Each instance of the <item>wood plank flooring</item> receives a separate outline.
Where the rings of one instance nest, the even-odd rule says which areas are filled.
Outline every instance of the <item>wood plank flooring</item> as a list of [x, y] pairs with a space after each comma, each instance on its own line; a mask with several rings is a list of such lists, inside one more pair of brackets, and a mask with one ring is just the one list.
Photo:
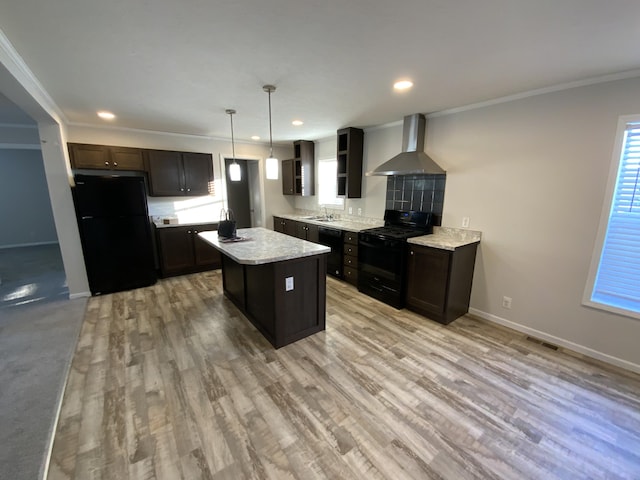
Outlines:
[[363, 295], [347, 284], [329, 278], [327, 296], [327, 330], [276, 351], [222, 294], [220, 271], [166, 279], [151, 287], [91, 298], [70, 374], [52, 454], [48, 479], [545, 479], [640, 479], [640, 376], [569, 352], [555, 351], [509, 330], [465, 316], [446, 327], [406, 311], [398, 311]]

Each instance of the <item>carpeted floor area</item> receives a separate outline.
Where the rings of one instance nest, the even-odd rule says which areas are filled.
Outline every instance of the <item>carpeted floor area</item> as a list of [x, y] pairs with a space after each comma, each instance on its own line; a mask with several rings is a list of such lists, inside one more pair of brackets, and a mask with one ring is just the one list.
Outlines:
[[57, 245], [6, 249], [0, 250], [0, 274], [2, 281], [0, 288], [0, 480], [34, 480], [42, 477], [62, 391], [85, 312], [87, 299], [69, 300], [61, 257]]
[[43, 245], [0, 249], [0, 309], [10, 308], [31, 303], [46, 302], [58, 299], [68, 299], [68, 290], [62, 260], [58, 244]]

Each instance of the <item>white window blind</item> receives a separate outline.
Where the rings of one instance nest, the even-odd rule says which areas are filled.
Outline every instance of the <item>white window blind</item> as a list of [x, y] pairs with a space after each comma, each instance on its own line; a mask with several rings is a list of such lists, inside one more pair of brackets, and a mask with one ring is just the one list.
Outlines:
[[640, 122], [627, 124], [623, 139], [617, 178], [605, 237], [591, 298], [594, 302], [633, 312], [640, 313]]

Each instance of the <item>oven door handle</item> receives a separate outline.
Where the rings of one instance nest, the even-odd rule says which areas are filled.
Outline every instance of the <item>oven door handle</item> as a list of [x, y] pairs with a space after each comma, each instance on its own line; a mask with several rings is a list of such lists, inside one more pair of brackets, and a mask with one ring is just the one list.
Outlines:
[[372, 248], [379, 248], [384, 247], [384, 240], [380, 240], [379, 242], [373, 243], [368, 241], [362, 240], [359, 241], [359, 246], [367, 247]]

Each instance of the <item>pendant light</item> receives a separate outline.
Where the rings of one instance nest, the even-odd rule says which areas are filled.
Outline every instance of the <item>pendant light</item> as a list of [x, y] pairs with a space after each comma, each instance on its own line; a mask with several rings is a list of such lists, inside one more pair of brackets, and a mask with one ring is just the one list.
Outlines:
[[234, 139], [233, 124], [233, 116], [237, 111], [232, 109], [227, 109], [226, 112], [230, 117], [231, 129], [232, 151], [233, 163], [229, 167], [229, 176], [231, 181], [241, 181], [241, 170], [240, 165], [236, 162], [235, 153]]
[[266, 160], [266, 179], [277, 180], [278, 178], [278, 159], [274, 157], [273, 153], [272, 134], [271, 106], [271, 93], [275, 91], [276, 87], [272, 85], [264, 85], [263, 90], [268, 93], [269, 101], [269, 119], [270, 141], [270, 156]]

